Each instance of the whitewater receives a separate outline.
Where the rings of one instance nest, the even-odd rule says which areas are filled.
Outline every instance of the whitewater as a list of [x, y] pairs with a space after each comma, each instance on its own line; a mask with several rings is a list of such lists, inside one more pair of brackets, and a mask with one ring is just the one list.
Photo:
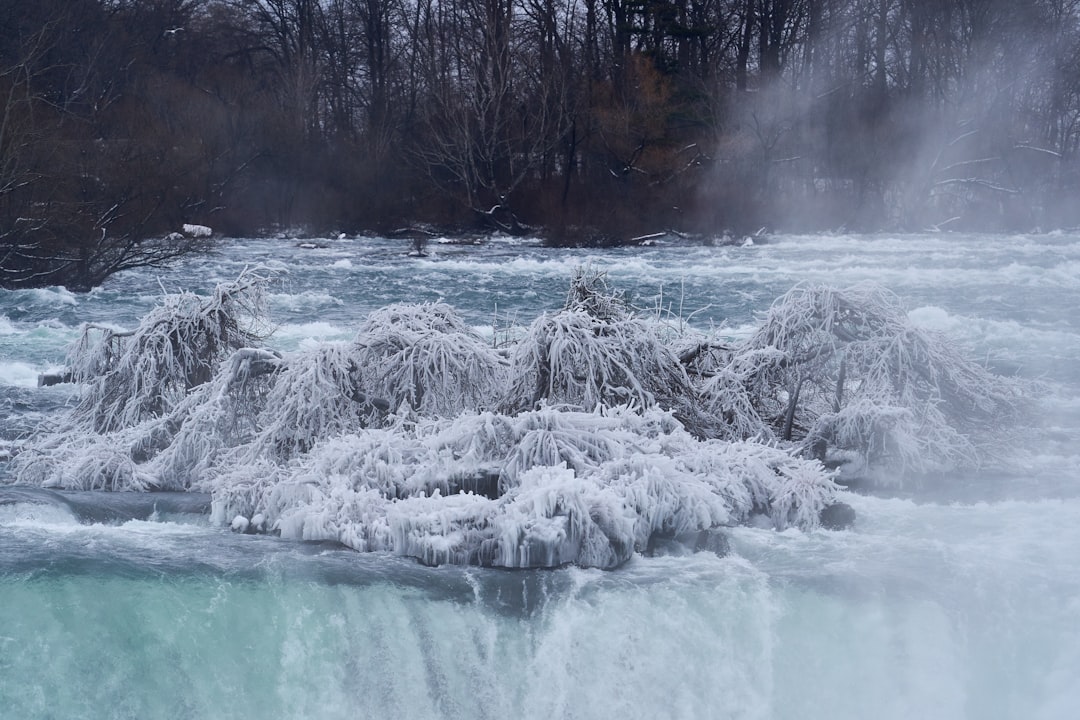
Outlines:
[[52, 423], [76, 401], [72, 386], [37, 387], [38, 374], [59, 369], [83, 322], [132, 329], [170, 292], [206, 292], [254, 267], [269, 272], [268, 313], [276, 328], [266, 343], [279, 354], [299, 353], [351, 339], [366, 316], [395, 302], [446, 302], [479, 337], [494, 342], [564, 304], [568, 282], [578, 267], [601, 269], [638, 309], [735, 341], [751, 335], [770, 304], [800, 282], [846, 287], [873, 280], [901, 299], [911, 324], [951, 336], [967, 354], [998, 374], [1039, 382], [1038, 408], [1000, 453], [976, 469], [843, 493], [858, 517], [852, 529], [775, 529], [737, 523], [726, 529], [728, 553], [686, 551], [656, 558], [637, 553], [613, 570], [577, 567], [507, 570], [449, 565], [433, 567], [386, 553], [362, 553], [335, 543], [235, 533], [213, 516], [206, 493], [99, 493], [0, 485], [0, 717], [22, 718], [406, 717], [411, 718], [1073, 718], [1080, 715], [1080, 251], [1080, 235], [997, 236], [936, 234], [895, 236], [784, 236], [736, 247], [673, 239], [653, 246], [604, 250], [548, 250], [529, 240], [497, 239], [477, 245], [431, 242], [427, 258], [408, 258], [401, 242], [377, 238], [321, 239], [304, 248], [289, 240], [229, 240], [216, 255], [190, 259], [173, 269], [126, 272], [84, 296], [57, 289], [0, 291], [0, 459], [16, 455], [41, 423]]

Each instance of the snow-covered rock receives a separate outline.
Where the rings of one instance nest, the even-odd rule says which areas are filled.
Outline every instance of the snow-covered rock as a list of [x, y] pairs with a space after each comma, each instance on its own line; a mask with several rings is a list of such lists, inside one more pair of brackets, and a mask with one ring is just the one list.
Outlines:
[[184, 224], [182, 227], [182, 231], [186, 236], [199, 238], [212, 236], [213, 232], [211, 228], [203, 225], [195, 224]]

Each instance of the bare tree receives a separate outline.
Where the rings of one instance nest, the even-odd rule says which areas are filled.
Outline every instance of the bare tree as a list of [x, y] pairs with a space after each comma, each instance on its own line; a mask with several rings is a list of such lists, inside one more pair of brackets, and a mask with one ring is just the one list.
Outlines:
[[[441, 18], [436, 41], [428, 44], [423, 58], [430, 94], [424, 119], [431, 145], [416, 150], [437, 184], [460, 195], [468, 206], [503, 230], [517, 230], [519, 223], [512, 209], [512, 193], [536, 172], [567, 126], [566, 87], [560, 74], [545, 75], [542, 64], [529, 65], [532, 56], [524, 53], [516, 16], [518, 9], [514, 0], [460, 0], [451, 4]], [[452, 53], [450, 69], [439, 62]]]

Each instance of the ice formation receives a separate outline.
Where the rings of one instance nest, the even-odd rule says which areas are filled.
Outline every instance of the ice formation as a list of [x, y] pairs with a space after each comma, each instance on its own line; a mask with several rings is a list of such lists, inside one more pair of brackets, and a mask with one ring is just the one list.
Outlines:
[[864, 284], [844, 289], [815, 285], [796, 286], [772, 305], [757, 331], [740, 346], [710, 359], [713, 376], [704, 383], [703, 393], [710, 407], [723, 413], [728, 425], [739, 428], [739, 436], [754, 434], [798, 443], [804, 452], [831, 464], [843, 464], [847, 472], [869, 476], [887, 468], [889, 478], [902, 478], [905, 471], [920, 473], [976, 464], [1000, 440], [999, 433], [1013, 424], [1027, 406], [1021, 383], [997, 375], [971, 361], [943, 335], [913, 326], [898, 297], [878, 285]]
[[978, 461], [980, 433], [1021, 411], [1019, 386], [968, 361], [943, 338], [911, 327], [894, 296], [879, 288], [797, 287], [774, 304], [756, 333], [742, 343], [722, 343], [700, 335], [672, 338], [671, 329], [632, 311], [596, 274], [575, 276], [564, 310], [539, 316], [510, 347], [497, 349], [482, 340], [445, 304], [397, 304], [370, 313], [351, 341], [330, 343], [287, 355], [259, 347], [266, 331], [260, 299], [266, 280], [249, 275], [206, 296], [170, 295], [131, 332], [87, 326], [71, 354], [70, 369], [82, 389], [71, 414], [24, 445], [14, 460], [13, 481], [73, 489], [209, 491], [214, 521], [239, 532], [272, 531], [289, 538], [336, 541], [361, 551], [389, 551], [431, 563], [463, 563], [503, 567], [550, 567], [569, 563], [609, 569], [672, 538], [699, 538], [739, 522], [814, 529], [842, 491], [822, 461], [864, 471], [885, 464], [915, 469]]

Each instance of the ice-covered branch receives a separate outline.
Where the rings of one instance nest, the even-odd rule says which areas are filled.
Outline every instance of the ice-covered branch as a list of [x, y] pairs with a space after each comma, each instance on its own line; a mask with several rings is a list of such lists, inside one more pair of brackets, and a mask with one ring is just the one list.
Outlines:
[[[215, 489], [215, 514], [219, 522], [260, 515], [284, 535], [301, 539], [335, 540], [363, 551], [381, 550], [411, 556], [427, 563], [465, 563], [507, 567], [550, 567], [568, 563], [613, 568], [647, 547], [653, 537], [721, 528], [763, 514], [778, 527], [816, 528], [821, 510], [835, 501], [838, 489], [820, 464], [765, 445], [696, 440], [669, 414], [658, 411], [640, 413], [624, 407], [590, 414], [547, 408], [512, 416], [470, 413], [454, 419], [404, 423], [388, 429], [368, 429], [323, 443], [288, 468], [246, 464], [222, 476]], [[498, 493], [486, 497], [463, 487], [462, 480], [482, 472], [501, 477]]]
[[[898, 298], [879, 286], [861, 285], [842, 290], [821, 286], [798, 286], [774, 303], [757, 332], [742, 347], [731, 354], [726, 367], [704, 386], [713, 403], [738, 408], [751, 419], [747, 431], [755, 426], [751, 410], [780, 437], [800, 440], [810, 452], [823, 457], [824, 448], [847, 459], [857, 455], [861, 466], [877, 464], [918, 471], [978, 462], [978, 445], [984, 445], [994, 432], [1018, 417], [1026, 402], [1020, 384], [996, 375], [972, 361], [943, 336], [912, 326]], [[737, 392], [741, 385], [750, 398], [741, 401]]]
[[262, 277], [246, 276], [232, 283], [219, 285], [208, 298], [185, 292], [164, 296], [161, 303], [132, 331], [121, 331], [91, 324], [86, 326], [69, 354], [68, 365], [72, 381], [83, 384], [78, 407], [72, 415], [73, 421], [102, 433], [134, 426], [147, 419], [165, 415], [181, 401], [191, 389], [210, 380], [223, 360], [236, 349], [258, 343], [263, 336], [258, 324], [262, 318], [261, 299]]
[[505, 383], [507, 368], [506, 360], [467, 326], [450, 306], [442, 303], [395, 304], [371, 313], [361, 326], [353, 343], [353, 357], [358, 371], [356, 390], [372, 397], [386, 399], [395, 410], [404, 403], [420, 414], [447, 416], [470, 410], [486, 409], [494, 406]]

